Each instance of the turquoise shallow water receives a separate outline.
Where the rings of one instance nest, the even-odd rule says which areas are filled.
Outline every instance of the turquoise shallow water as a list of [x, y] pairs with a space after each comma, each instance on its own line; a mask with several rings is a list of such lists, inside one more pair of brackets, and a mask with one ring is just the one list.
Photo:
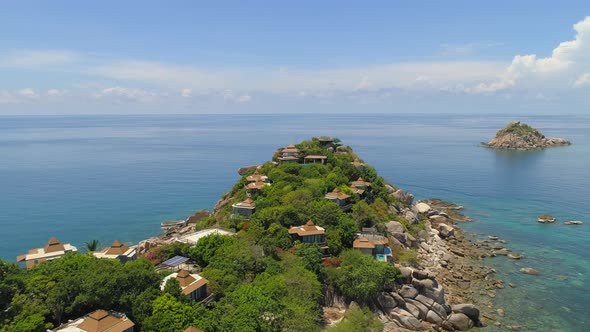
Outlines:
[[[499, 291], [494, 303], [506, 309], [506, 322], [527, 325], [527, 330], [548, 331], [590, 331], [590, 318], [586, 313], [590, 297], [590, 262], [587, 257], [590, 250], [590, 182], [588, 168], [590, 164], [590, 116], [530, 117], [431, 115], [305, 115], [257, 116], [231, 115], [196, 116], [0, 117], [0, 258], [9, 260], [31, 248], [41, 246], [52, 236], [81, 247], [86, 240], [97, 239], [106, 245], [116, 239], [131, 243], [158, 233], [160, 220], [184, 218], [194, 211], [203, 208], [211, 209], [219, 197], [238, 179], [237, 167], [269, 160], [275, 148], [318, 135], [332, 135], [340, 138], [390, 181], [414, 193], [419, 198], [437, 197], [459, 202], [476, 221], [463, 226], [468, 230], [483, 235], [494, 234], [508, 241], [508, 248], [525, 254], [525, 259], [518, 261], [496, 258], [485, 261], [497, 268], [499, 277], [518, 286]], [[479, 147], [478, 143], [492, 137], [497, 129], [514, 119], [525, 121], [550, 136], [565, 137], [575, 142], [573, 146], [532, 152], [502, 152]], [[581, 226], [565, 226], [560, 222], [550, 225], [537, 224], [535, 216], [546, 211], [560, 220], [581, 220], [587, 223]], [[532, 267], [543, 272], [541, 276], [529, 276], [518, 273], [520, 267]]]

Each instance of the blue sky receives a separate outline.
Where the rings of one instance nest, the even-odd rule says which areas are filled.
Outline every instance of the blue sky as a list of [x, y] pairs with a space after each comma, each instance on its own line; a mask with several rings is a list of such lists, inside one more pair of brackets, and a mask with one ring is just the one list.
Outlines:
[[551, 113], [587, 113], [590, 100], [590, 1], [506, 1], [296, 1], [217, 1], [208, 3], [193, 1], [20, 1], [3, 3], [0, 18], [0, 114], [270, 113], [292, 112], [445, 112], [538, 114]]

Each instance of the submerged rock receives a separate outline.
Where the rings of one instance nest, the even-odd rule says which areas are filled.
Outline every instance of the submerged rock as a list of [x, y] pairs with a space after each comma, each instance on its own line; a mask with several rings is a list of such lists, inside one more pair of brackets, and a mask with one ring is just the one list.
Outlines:
[[584, 223], [581, 221], [567, 221], [563, 223], [566, 225], [581, 225]]
[[519, 271], [522, 273], [532, 275], [539, 275], [540, 273], [541, 272], [532, 268], [521, 268]]

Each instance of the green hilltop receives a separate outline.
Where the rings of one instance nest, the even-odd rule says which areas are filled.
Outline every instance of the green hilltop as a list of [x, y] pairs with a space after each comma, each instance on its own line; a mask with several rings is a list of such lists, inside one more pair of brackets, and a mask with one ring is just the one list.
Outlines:
[[[242, 177], [220, 201], [214, 214], [197, 222], [195, 229], [221, 227], [235, 231], [235, 236], [211, 235], [203, 238], [194, 245], [178, 242], [152, 248], [141, 259], [123, 264], [116, 260], [99, 259], [87, 254], [70, 253], [59, 259], [45, 262], [29, 270], [20, 269], [16, 265], [0, 261], [0, 331], [43, 331], [98, 309], [113, 310], [126, 314], [140, 331], [182, 331], [191, 325], [206, 331], [319, 331], [323, 328], [322, 306], [328, 305], [333, 293], [360, 304], [347, 312], [345, 320], [327, 331], [382, 331], [383, 325], [368, 308], [373, 306], [376, 296], [383, 291], [390, 290], [401, 274], [391, 261], [383, 262], [351, 248], [362, 228], [373, 228], [376, 236], [388, 237], [384, 224], [392, 220], [400, 222], [408, 233], [419, 235], [424, 228], [424, 222], [412, 224], [394, 212], [407, 206], [390, 193], [397, 188], [389, 184], [369, 165], [365, 165], [350, 147], [343, 146], [338, 139], [314, 138], [276, 152], [272, 159]], [[160, 282], [171, 271], [155, 271], [154, 264], [178, 255], [186, 256], [198, 265], [196, 272], [207, 280], [211, 300], [205, 303], [194, 301], [182, 294], [175, 279], [160, 290]], [[318, 240], [307, 243], [294, 232], [305, 226], [326, 230]], [[411, 250], [393, 246], [393, 259], [412, 261], [416, 256]], [[371, 184], [363, 189], [352, 186], [355, 180]], [[238, 205], [245, 201], [248, 214], [241, 214]], [[326, 198], [329, 193], [345, 199], [341, 202]], [[287, 151], [300, 151], [292, 156]]]

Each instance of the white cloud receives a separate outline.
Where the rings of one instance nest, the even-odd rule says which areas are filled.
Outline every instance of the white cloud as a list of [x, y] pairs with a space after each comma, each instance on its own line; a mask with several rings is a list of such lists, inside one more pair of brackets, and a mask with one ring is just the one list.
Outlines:
[[113, 98], [116, 100], [124, 100], [142, 102], [150, 102], [156, 100], [158, 96], [156, 93], [141, 89], [137, 88], [133, 88], [121, 87], [117, 86], [103, 89], [98, 93], [94, 95], [97, 98]]
[[62, 96], [64, 95], [66, 91], [65, 90], [55, 89], [50, 89], [46, 91], [45, 95], [49, 97], [57, 97]]
[[577, 87], [581, 87], [590, 85], [590, 72], [587, 73], [580, 75], [574, 83], [574, 86]]
[[23, 50], [19, 51], [13, 51], [4, 56], [0, 57], [0, 66], [7, 67], [30, 68], [35, 67], [39, 67], [58, 64], [63, 64], [75, 61], [79, 59], [80, 55], [74, 52], [63, 50]]
[[192, 89], [188, 88], [185, 88], [181, 90], [181, 96], [187, 98], [191, 97], [192, 95]]
[[246, 94], [242, 94], [235, 100], [240, 103], [245, 103], [251, 101], [252, 97], [250, 95]]
[[590, 16], [572, 26], [576, 32], [575, 39], [560, 43], [552, 52], [551, 56], [543, 58], [534, 54], [524, 55], [516, 55], [512, 62], [496, 80], [486, 83], [481, 83], [470, 89], [470, 92], [481, 93], [489, 93], [519, 86], [537, 88], [565, 88], [585, 84], [585, 76], [578, 76], [580, 72], [587, 72], [590, 68]]
[[488, 41], [481, 41], [483, 42], [478, 42], [455, 44], [440, 44], [440, 53], [436, 56], [443, 57], [460, 57], [469, 56], [482, 50], [487, 49], [501, 45], [502, 44], [494, 42]]
[[25, 89], [18, 90], [17, 93], [20, 96], [31, 99], [35, 99], [39, 97], [39, 95], [31, 88], [23, 88]]

